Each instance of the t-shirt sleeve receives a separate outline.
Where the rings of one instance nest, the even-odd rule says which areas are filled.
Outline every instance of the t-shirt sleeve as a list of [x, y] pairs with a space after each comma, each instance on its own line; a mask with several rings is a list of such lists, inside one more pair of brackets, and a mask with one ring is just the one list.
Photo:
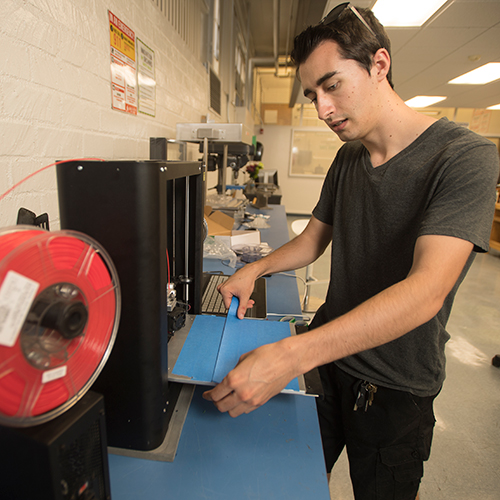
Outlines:
[[419, 231], [419, 236], [423, 235], [436, 234], [456, 237], [472, 242], [476, 252], [487, 252], [489, 248], [489, 241], [495, 201], [495, 187], [499, 172], [499, 160], [497, 151], [493, 143], [489, 144], [484, 142], [470, 147], [465, 151], [461, 150], [454, 157], [449, 159], [447, 168], [443, 170], [435, 191], [429, 203]]
[[332, 211], [333, 199], [332, 191], [333, 181], [332, 183], [333, 169], [335, 164], [335, 160], [331, 166], [325, 178], [322, 188], [320, 196], [318, 202], [313, 210], [312, 214], [320, 221], [324, 223], [329, 225], [333, 225], [333, 215]]

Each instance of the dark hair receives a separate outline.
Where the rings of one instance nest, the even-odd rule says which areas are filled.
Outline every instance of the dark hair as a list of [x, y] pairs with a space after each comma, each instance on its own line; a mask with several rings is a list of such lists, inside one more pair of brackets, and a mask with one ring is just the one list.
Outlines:
[[[336, 20], [327, 25], [321, 24], [310, 26], [294, 38], [294, 47], [291, 53], [292, 62], [298, 67], [305, 62], [312, 52], [324, 41], [331, 40], [337, 43], [341, 56], [345, 59], [351, 59], [357, 62], [370, 73], [372, 65], [372, 57], [381, 47], [386, 49], [391, 56], [390, 41], [384, 28], [369, 9], [356, 8], [376, 35], [376, 39], [350, 9], [346, 8]], [[387, 79], [392, 88], [394, 88], [392, 80], [392, 65], [387, 75]]]

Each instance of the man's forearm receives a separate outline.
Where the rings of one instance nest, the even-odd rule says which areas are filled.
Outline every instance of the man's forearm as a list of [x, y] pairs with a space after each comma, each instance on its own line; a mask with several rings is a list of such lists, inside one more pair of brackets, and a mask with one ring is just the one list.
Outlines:
[[294, 270], [302, 268], [314, 262], [318, 257], [322, 255], [331, 239], [331, 226], [322, 223], [313, 217], [305, 231], [266, 257], [244, 267], [248, 269], [248, 271], [253, 273], [256, 278], [268, 274]]
[[318, 256], [310, 252], [305, 251], [300, 242], [299, 237], [279, 248], [264, 258], [247, 265], [243, 268], [253, 273], [256, 279], [264, 275], [295, 270], [306, 266], [315, 260]]
[[264, 275], [293, 270], [306, 266], [316, 260], [324, 251], [331, 239], [332, 228], [316, 219], [313, 216], [307, 228], [297, 237], [273, 252], [267, 257], [246, 265], [219, 287], [219, 291], [223, 296], [226, 307], [229, 307], [233, 297], [237, 297], [240, 301], [237, 314], [240, 319], [244, 317], [247, 307], [252, 307], [253, 302], [250, 298], [256, 279]]
[[299, 364], [297, 368], [297, 372], [304, 373], [316, 367], [387, 343], [398, 338], [428, 321], [437, 314], [443, 302], [444, 297], [430, 294], [426, 283], [421, 283], [419, 278], [408, 278], [378, 294], [344, 315], [303, 335], [297, 336], [293, 349], [298, 353], [297, 360]]
[[[340, 317], [312, 331], [298, 337], [298, 341], [293, 348], [301, 354], [299, 371], [304, 373], [317, 366], [388, 343], [411, 331], [430, 320], [439, 312], [447, 296], [458, 279], [472, 248], [472, 244], [455, 238], [436, 236], [427, 236], [419, 239], [415, 252], [417, 261], [407, 277], [400, 282], [389, 287]], [[432, 247], [432, 251], [425, 250]]]

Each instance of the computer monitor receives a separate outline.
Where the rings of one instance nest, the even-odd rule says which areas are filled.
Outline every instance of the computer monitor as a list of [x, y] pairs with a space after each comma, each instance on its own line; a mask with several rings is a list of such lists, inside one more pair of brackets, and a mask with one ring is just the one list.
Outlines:
[[278, 174], [276, 169], [261, 169], [258, 173], [258, 178], [257, 183], [273, 184], [277, 186], [278, 186]]

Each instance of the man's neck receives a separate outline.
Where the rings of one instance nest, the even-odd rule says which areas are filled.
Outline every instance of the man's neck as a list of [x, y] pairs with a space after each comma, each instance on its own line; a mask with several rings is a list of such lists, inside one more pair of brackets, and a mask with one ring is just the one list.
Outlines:
[[370, 134], [361, 140], [369, 152], [373, 167], [377, 167], [385, 163], [402, 151], [412, 143], [430, 126], [436, 121], [434, 118], [421, 114], [410, 108], [393, 92], [389, 99], [388, 104], [381, 113], [377, 121], [377, 125]]

